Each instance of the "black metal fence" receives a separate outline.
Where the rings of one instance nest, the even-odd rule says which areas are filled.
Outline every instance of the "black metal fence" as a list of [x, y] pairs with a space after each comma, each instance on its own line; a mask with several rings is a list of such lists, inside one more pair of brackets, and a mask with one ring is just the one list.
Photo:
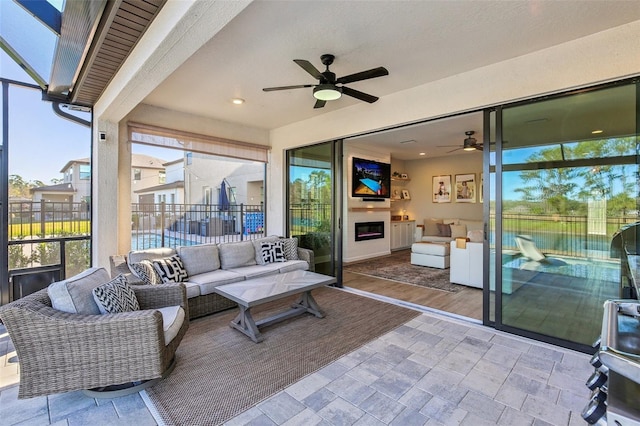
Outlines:
[[132, 249], [143, 249], [157, 247], [171, 247], [200, 244], [214, 242], [225, 242], [246, 240], [258, 238], [264, 236], [265, 228], [264, 205], [248, 205], [244, 204], [225, 206], [210, 204], [197, 204], [137, 203], [132, 205], [132, 218], [131, 222], [132, 236]]

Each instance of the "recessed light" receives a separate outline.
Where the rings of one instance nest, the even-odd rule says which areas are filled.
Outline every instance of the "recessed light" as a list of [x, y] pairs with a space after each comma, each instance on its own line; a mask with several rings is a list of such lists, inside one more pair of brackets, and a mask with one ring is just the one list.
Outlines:
[[594, 130], [590, 133], [595, 134], [599, 134], [603, 133], [603, 130], [599, 129], [595, 129], [597, 130]]
[[236, 105], [240, 105], [244, 103], [245, 101], [244, 99], [240, 98], [233, 98], [231, 101], [232, 103]]
[[420, 152], [419, 154], [420, 156], [424, 156], [427, 154], [424, 152]]

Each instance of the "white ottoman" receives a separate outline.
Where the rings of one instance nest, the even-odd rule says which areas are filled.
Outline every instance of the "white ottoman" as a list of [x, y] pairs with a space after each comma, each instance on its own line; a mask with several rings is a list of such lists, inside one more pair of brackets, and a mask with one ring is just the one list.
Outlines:
[[430, 267], [434, 268], [445, 269], [449, 268], [450, 262], [450, 251], [448, 243], [430, 243], [422, 242], [412, 244], [411, 251], [411, 264]]

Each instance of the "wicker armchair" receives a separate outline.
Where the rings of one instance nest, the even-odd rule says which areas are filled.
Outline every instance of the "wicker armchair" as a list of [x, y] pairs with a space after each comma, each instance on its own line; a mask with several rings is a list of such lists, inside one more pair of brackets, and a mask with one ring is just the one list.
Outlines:
[[[70, 314], [53, 309], [46, 289], [34, 293], [0, 308], [0, 318], [5, 325], [16, 349], [20, 366], [20, 382], [18, 398], [27, 398], [69, 391], [99, 388], [133, 382], [140, 386], [138, 382], [165, 377], [173, 366], [175, 352], [189, 326], [185, 287], [181, 284], [170, 284], [159, 286], [133, 286], [141, 310], [117, 314], [91, 315]], [[176, 337], [165, 347], [161, 312], [152, 309], [180, 305], [185, 311], [186, 317]]]

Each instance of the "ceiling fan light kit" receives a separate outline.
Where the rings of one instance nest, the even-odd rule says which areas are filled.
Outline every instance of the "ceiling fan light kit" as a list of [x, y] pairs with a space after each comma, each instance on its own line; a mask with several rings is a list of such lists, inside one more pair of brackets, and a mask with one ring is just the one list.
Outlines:
[[323, 101], [330, 101], [339, 99], [342, 95], [341, 89], [331, 84], [321, 84], [313, 89], [313, 96], [317, 99]]
[[326, 66], [326, 70], [322, 73], [312, 64], [308, 60], [296, 59], [293, 61], [319, 81], [318, 84], [309, 84], [286, 86], [263, 88], [263, 91], [269, 91], [286, 90], [313, 87], [313, 95], [316, 100], [314, 108], [321, 108], [325, 106], [326, 102], [339, 99], [343, 94], [370, 103], [376, 102], [379, 98], [375, 96], [344, 86], [346, 84], [388, 75], [390, 73], [384, 67], [380, 67], [336, 78], [336, 74], [329, 70], [329, 66], [333, 63], [335, 56], [331, 54], [325, 54], [321, 56], [322, 63]]

